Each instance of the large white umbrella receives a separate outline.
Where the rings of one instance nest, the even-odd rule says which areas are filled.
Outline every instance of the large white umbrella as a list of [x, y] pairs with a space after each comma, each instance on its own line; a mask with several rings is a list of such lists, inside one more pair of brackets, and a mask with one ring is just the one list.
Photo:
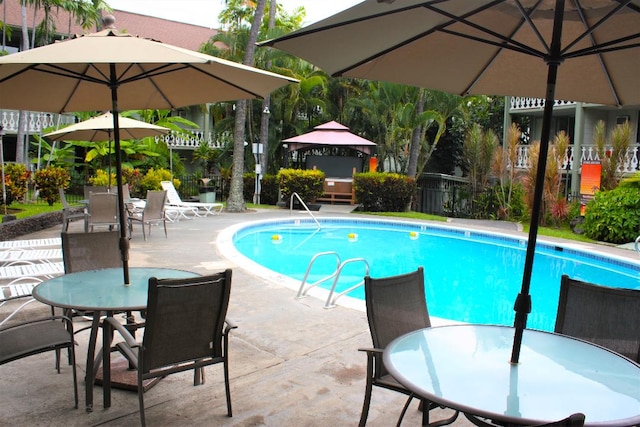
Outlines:
[[[46, 138], [56, 141], [64, 140], [85, 141], [108, 141], [112, 140], [114, 130], [113, 125], [114, 121], [111, 111], [103, 114], [43, 135]], [[151, 136], [160, 136], [168, 133], [170, 129], [130, 118], [126, 117], [120, 116], [118, 120], [121, 140], [139, 139]]]
[[[61, 113], [75, 111], [109, 111], [113, 112], [114, 146], [116, 153], [116, 170], [118, 187], [122, 186], [119, 111], [134, 109], [172, 109], [184, 106], [215, 102], [264, 97], [280, 87], [297, 80], [255, 68], [125, 33], [110, 28], [100, 32], [79, 36], [69, 40], [5, 56], [0, 58], [0, 108], [45, 111]], [[128, 264], [128, 240], [126, 236], [125, 209], [121, 192], [119, 192], [120, 228], [124, 278], [125, 284], [129, 283]]]
[[305, 59], [333, 75], [381, 80], [430, 88], [458, 94], [514, 95], [545, 98], [542, 133], [530, 229], [521, 290], [515, 304], [515, 334], [511, 363], [518, 363], [523, 329], [532, 306], [529, 292], [540, 213], [554, 99], [591, 102], [618, 106], [640, 104], [640, 84], [637, 77], [640, 66], [640, 0], [366, 0], [352, 8], [282, 37], [264, 43]]
[[[114, 122], [112, 113], [108, 112], [103, 114], [43, 135], [45, 137], [54, 141], [66, 140], [83, 141], [108, 141], [109, 145], [108, 153], [109, 157], [109, 169], [108, 173], [109, 187], [111, 186], [111, 143], [113, 139], [113, 128]], [[147, 137], [164, 135], [168, 133], [170, 129], [130, 118], [120, 116], [118, 120], [121, 140], [141, 139]]]

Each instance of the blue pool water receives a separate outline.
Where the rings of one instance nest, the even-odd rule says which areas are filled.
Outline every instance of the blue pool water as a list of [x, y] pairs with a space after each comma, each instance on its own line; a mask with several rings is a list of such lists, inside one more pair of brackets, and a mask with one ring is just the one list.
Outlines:
[[[366, 258], [372, 277], [382, 277], [410, 272], [423, 265], [425, 272], [425, 292], [430, 315], [456, 321], [511, 325], [514, 317], [513, 303], [521, 286], [526, 246], [526, 240], [505, 235], [416, 223], [379, 220], [332, 219], [321, 222], [321, 230], [310, 220], [282, 220], [252, 224], [237, 231], [233, 238], [234, 246], [242, 255], [271, 270], [298, 280], [302, 280], [312, 257], [318, 253], [328, 251], [337, 251], [342, 261], [354, 258]], [[586, 281], [618, 287], [640, 288], [640, 263], [577, 249], [572, 245], [560, 247], [540, 239], [537, 246], [530, 289], [532, 297], [532, 312], [529, 316], [528, 327], [550, 331], [554, 326], [558, 300], [560, 278], [562, 274]], [[351, 263], [344, 269], [337, 287], [338, 292], [362, 280], [366, 269], [362, 263]], [[307, 282], [312, 283], [332, 272], [337, 265], [334, 257], [323, 257], [315, 263]], [[364, 299], [364, 291], [361, 287], [349, 293], [350, 297]], [[322, 285], [328, 289], [332, 284], [331, 280]]]

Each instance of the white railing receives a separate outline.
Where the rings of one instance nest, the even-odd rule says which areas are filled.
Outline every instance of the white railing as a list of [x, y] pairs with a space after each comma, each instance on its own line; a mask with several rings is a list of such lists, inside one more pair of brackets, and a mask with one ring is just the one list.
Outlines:
[[[515, 97], [510, 97], [510, 110], [519, 110], [540, 109], [544, 108], [545, 104], [545, 98]], [[554, 100], [554, 108], [561, 106], [575, 105], [575, 101]]]
[[[35, 112], [27, 111], [27, 120], [22, 131], [32, 134], [39, 134], [43, 129], [59, 125], [65, 125], [74, 123], [75, 120], [73, 116], [39, 112]], [[19, 124], [19, 111], [15, 110], [0, 110], [0, 126], [2, 126], [5, 132], [17, 133]]]
[[[168, 147], [174, 149], [196, 150], [201, 144], [206, 143], [213, 148], [223, 148], [231, 135], [222, 135], [222, 138], [214, 139], [214, 132], [206, 132], [198, 130], [190, 130], [191, 134], [178, 133], [171, 130], [166, 136], [155, 137], [157, 141], [162, 140], [167, 143]], [[75, 117], [72, 115], [61, 115], [50, 113], [28, 111], [24, 132], [31, 134], [39, 134], [45, 129], [69, 125], [75, 123]], [[0, 124], [5, 132], [17, 134], [19, 123], [19, 111], [15, 110], [0, 110]]]
[[[618, 172], [625, 174], [630, 173], [636, 173], [639, 169], [639, 155], [640, 145], [636, 144], [630, 147], [626, 153], [624, 162], [619, 167]], [[518, 169], [530, 169], [531, 164], [528, 153], [529, 146], [520, 144], [517, 148], [517, 162], [515, 166]], [[586, 162], [599, 161], [600, 159], [595, 146], [581, 146], [580, 165]], [[562, 164], [562, 170], [573, 170], [575, 158], [574, 147], [570, 146], [568, 149]], [[612, 148], [610, 145], [605, 148], [606, 152], [611, 152]]]

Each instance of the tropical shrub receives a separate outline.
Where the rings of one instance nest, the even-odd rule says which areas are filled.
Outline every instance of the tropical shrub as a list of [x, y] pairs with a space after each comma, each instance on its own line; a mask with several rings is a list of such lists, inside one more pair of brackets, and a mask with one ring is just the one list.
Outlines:
[[293, 193], [297, 193], [305, 203], [314, 201], [324, 193], [324, 187], [325, 173], [319, 170], [282, 169], [278, 172], [277, 177], [282, 199], [286, 201], [290, 200]]
[[162, 190], [161, 181], [172, 181], [176, 189], [178, 189], [181, 183], [179, 179], [172, 179], [172, 175], [170, 171], [165, 169], [158, 169], [151, 168], [147, 172], [143, 178], [141, 179], [140, 184], [142, 194], [146, 194], [147, 191], [152, 190]]
[[[89, 182], [94, 186], [107, 186], [111, 185], [112, 186], [116, 185], [116, 176], [115, 172], [111, 172], [110, 177], [106, 170], [98, 169], [95, 175], [89, 178]], [[124, 173], [123, 176], [123, 182], [127, 182], [124, 179]]]
[[272, 175], [264, 175], [262, 179], [261, 190], [261, 204], [276, 205], [278, 201], [278, 184], [276, 175]]
[[30, 173], [23, 164], [15, 163], [4, 163], [4, 176], [7, 201], [1, 199], [3, 195], [0, 193], [0, 198], [2, 204], [11, 205], [14, 201], [22, 199], [25, 195], [27, 191], [27, 184], [30, 178]]
[[407, 211], [414, 196], [417, 190], [417, 185], [415, 180], [405, 175], [394, 173], [369, 173], [358, 173], [354, 175], [354, 187], [356, 202], [362, 205], [364, 211], [379, 212], [398, 212]]
[[246, 202], [253, 202], [253, 198], [255, 191], [255, 173], [253, 172], [243, 173], [243, 200]]
[[123, 181], [129, 185], [130, 194], [134, 197], [143, 197], [141, 186], [141, 182], [143, 175], [140, 169], [136, 168], [126, 167], [122, 168]]
[[521, 183], [510, 184], [506, 184], [510, 189], [508, 199], [504, 198], [504, 185], [500, 183], [488, 188], [478, 196], [474, 202], [473, 217], [480, 219], [487, 219], [516, 221], [524, 219], [527, 214], [527, 208], [525, 202], [525, 192]]
[[35, 172], [35, 183], [39, 191], [40, 197], [46, 200], [50, 207], [59, 199], [59, 188], [61, 187], [65, 189], [69, 186], [70, 178], [69, 173], [66, 168], [52, 166], [40, 169]]
[[591, 239], [616, 244], [621, 244], [636, 240], [640, 227], [640, 191], [635, 185], [622, 185], [610, 191], [600, 191], [596, 193], [594, 199], [587, 203], [583, 227], [585, 235]]

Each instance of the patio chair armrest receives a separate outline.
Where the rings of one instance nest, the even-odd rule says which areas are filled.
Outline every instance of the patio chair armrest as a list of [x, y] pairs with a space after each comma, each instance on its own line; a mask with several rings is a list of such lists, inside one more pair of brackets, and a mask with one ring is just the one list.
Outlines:
[[19, 323], [6, 327], [2, 327], [2, 331], [6, 331], [14, 328], [21, 327], [26, 325], [52, 321], [59, 320], [66, 324], [66, 328], [70, 333], [73, 337], [73, 322], [69, 317], [61, 315], [55, 315], [53, 316], [42, 317], [38, 318], [24, 321], [20, 321]]
[[140, 347], [141, 343], [137, 342], [131, 333], [126, 329], [126, 325], [124, 325], [119, 322], [114, 318], [108, 317], [104, 320], [112, 326], [115, 331], [118, 331], [125, 341], [126, 345], [132, 348]]
[[374, 348], [359, 348], [358, 351], [361, 351], [366, 352], [369, 354], [375, 355], [379, 354], [381, 355], [384, 351], [384, 349]]
[[235, 329], [238, 327], [234, 322], [227, 318], [225, 320], [226, 327], [225, 325], [224, 333], [225, 335], [229, 333], [231, 331], [229, 330]]

